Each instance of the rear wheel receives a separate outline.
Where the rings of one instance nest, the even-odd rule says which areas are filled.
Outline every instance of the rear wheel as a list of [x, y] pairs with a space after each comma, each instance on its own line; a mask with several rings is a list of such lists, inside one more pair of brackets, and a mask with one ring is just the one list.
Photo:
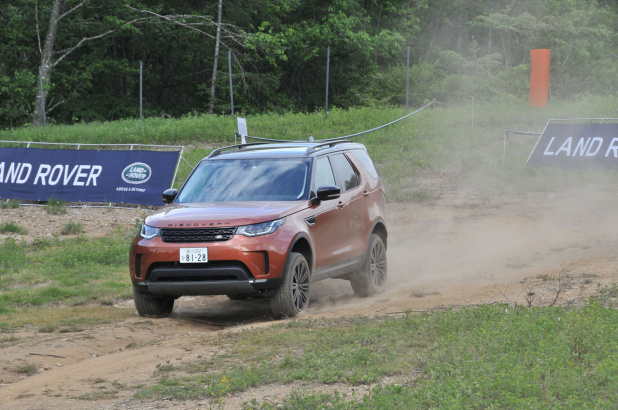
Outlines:
[[387, 276], [387, 269], [386, 248], [380, 236], [373, 234], [370, 237], [364, 264], [362, 269], [354, 274], [350, 280], [353, 289], [356, 295], [363, 297], [370, 296], [382, 292], [385, 288]]
[[296, 316], [300, 312], [305, 310], [308, 306], [310, 293], [310, 268], [304, 256], [300, 253], [292, 252], [289, 257], [284, 270], [283, 281], [280, 287], [270, 301], [273, 316], [277, 319]]
[[150, 293], [138, 290], [133, 286], [133, 291], [135, 306], [137, 311], [140, 316], [149, 317], [160, 318], [169, 316], [173, 308], [174, 302], [174, 298], [169, 296], [164, 296], [154, 295]]

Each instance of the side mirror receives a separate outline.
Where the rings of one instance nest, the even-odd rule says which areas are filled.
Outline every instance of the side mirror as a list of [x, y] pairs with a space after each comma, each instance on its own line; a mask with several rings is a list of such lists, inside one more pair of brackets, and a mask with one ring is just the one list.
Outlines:
[[317, 192], [317, 196], [312, 199], [312, 204], [315, 205], [319, 204], [322, 201], [333, 200], [339, 198], [341, 194], [341, 189], [336, 186], [330, 186], [322, 186], [318, 188]]
[[164, 204], [169, 204], [173, 202], [176, 197], [178, 193], [178, 190], [174, 188], [170, 188], [170, 189], [165, 190], [162, 195], [162, 199]]

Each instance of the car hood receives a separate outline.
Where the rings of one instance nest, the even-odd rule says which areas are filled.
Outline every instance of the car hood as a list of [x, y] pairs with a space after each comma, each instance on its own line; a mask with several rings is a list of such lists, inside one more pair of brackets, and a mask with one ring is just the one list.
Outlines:
[[161, 228], [168, 227], [184, 227], [236, 226], [247, 225], [275, 220], [292, 214], [309, 207], [309, 201], [271, 202], [263, 202], [228, 202], [206, 203], [173, 204], [164, 207], [147, 217], [145, 223], [150, 226]]

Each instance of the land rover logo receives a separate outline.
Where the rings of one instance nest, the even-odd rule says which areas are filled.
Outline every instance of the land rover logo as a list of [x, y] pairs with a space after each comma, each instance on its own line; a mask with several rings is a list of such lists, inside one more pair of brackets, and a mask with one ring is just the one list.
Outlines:
[[149, 165], [140, 162], [136, 162], [126, 167], [122, 172], [122, 177], [125, 182], [133, 184], [139, 184], [144, 183], [150, 179], [151, 175], [151, 169]]

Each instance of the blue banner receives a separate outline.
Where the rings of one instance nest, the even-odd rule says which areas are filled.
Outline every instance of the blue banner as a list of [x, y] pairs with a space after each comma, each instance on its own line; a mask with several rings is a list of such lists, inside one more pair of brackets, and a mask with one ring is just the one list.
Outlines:
[[147, 205], [162, 205], [161, 193], [171, 186], [180, 151], [107, 150], [41, 149], [21, 148], [0, 148], [0, 198], [40, 201], [46, 201], [53, 197], [60, 200], [75, 202], [104, 202], [140, 204]]
[[528, 160], [528, 164], [533, 165], [555, 166], [563, 168], [583, 168], [591, 166], [612, 167], [618, 166], [618, 123], [609, 123], [561, 124], [549, 123], [539, 139]]

